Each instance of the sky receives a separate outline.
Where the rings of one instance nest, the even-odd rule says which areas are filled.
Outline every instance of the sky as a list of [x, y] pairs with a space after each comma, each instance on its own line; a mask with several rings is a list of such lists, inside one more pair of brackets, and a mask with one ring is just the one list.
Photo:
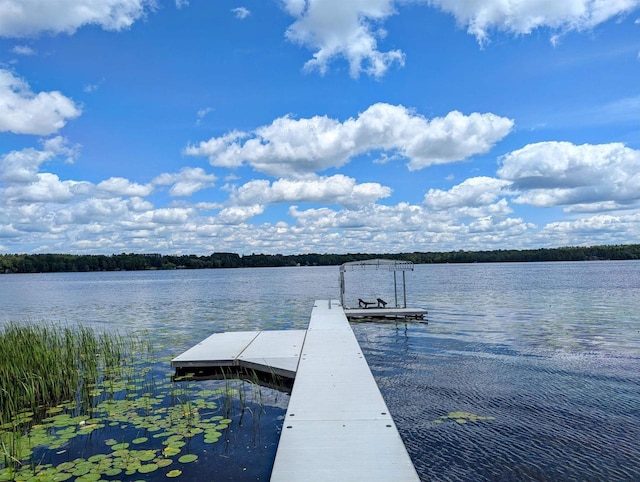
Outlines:
[[257, 254], [444, 252], [458, 250], [530, 249], [640, 242], [640, 0], [66, 0], [0, 0], [0, 253], [116, 254], [121, 252], [207, 255], [214, 252]]

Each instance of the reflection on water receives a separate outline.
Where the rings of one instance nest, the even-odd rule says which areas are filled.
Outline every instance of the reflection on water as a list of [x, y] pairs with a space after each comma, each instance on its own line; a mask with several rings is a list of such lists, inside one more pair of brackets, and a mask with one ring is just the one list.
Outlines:
[[[640, 480], [640, 372], [640, 262], [587, 262], [510, 264], [422, 265], [406, 275], [408, 305], [429, 309], [429, 324], [353, 324], [355, 331], [418, 471], [425, 480]], [[233, 330], [306, 328], [314, 299], [338, 298], [338, 267], [99, 273], [0, 276], [0, 321], [47, 320], [89, 324], [110, 329], [147, 331], [161, 352], [175, 355], [214, 332]], [[392, 279], [387, 272], [383, 278], [347, 279], [347, 303], [370, 297], [394, 298]], [[447, 417], [456, 411], [488, 418]]]

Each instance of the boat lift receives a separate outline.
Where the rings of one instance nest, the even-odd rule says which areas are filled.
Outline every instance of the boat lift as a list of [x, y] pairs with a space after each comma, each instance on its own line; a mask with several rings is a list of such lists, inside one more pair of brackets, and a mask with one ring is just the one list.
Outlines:
[[[407, 308], [406, 285], [406, 278], [405, 271], [414, 271], [414, 264], [410, 261], [377, 258], [365, 260], [344, 263], [340, 267], [340, 302], [344, 309], [349, 319], [358, 318], [405, 318], [423, 319], [427, 311], [422, 309], [412, 308]], [[394, 284], [394, 293], [395, 303], [393, 307], [386, 308], [386, 303], [382, 304], [383, 300], [378, 299], [378, 304], [370, 309], [367, 305], [375, 303], [369, 303], [361, 300], [360, 308], [348, 308], [345, 302], [345, 273], [348, 271], [365, 271], [368, 270], [380, 270], [393, 272]], [[402, 272], [402, 278], [401, 305], [399, 299], [398, 272]]]

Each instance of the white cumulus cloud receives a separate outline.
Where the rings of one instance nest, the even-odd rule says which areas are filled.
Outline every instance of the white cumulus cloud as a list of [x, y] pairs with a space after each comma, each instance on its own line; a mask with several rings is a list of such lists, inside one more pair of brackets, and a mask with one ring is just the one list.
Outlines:
[[152, 221], [159, 224], [166, 225], [181, 225], [188, 221], [193, 211], [191, 208], [161, 208], [150, 212]]
[[84, 191], [87, 183], [74, 181], [61, 181], [57, 175], [50, 173], [38, 173], [33, 181], [24, 185], [11, 185], [2, 191], [2, 195], [9, 199], [11, 203], [66, 203], [70, 201], [80, 192]]
[[436, 189], [429, 189], [424, 199], [424, 204], [431, 209], [438, 210], [456, 208], [485, 206], [495, 202], [503, 192], [504, 188], [509, 186], [511, 182], [487, 177], [475, 177], [466, 180], [447, 191]]
[[396, 153], [408, 159], [408, 167], [412, 170], [421, 169], [431, 165], [460, 161], [476, 154], [484, 153], [510, 132], [514, 124], [512, 120], [490, 113], [465, 115], [457, 111], [430, 120], [402, 106], [379, 103], [371, 106], [356, 118], [350, 118], [343, 122], [325, 116], [297, 119], [287, 116], [278, 118], [269, 125], [258, 128], [252, 133], [234, 132], [193, 145], [186, 146], [185, 154], [197, 156], [207, 156], [212, 165], [232, 168], [247, 163], [258, 171], [277, 177], [292, 177], [301, 176], [346, 164], [351, 158], [368, 152], [381, 150]]
[[216, 218], [217, 223], [228, 225], [235, 225], [243, 223], [247, 221], [255, 216], [264, 213], [264, 205], [255, 204], [257, 205], [245, 206], [233, 206], [222, 209]]
[[251, 13], [247, 8], [243, 7], [238, 7], [231, 10], [238, 19], [244, 19], [248, 17]]
[[0, 37], [27, 37], [37, 35], [44, 32], [56, 34], [61, 33], [73, 34], [77, 29], [85, 25], [97, 25], [106, 30], [120, 30], [128, 28], [136, 21], [144, 16], [146, 12], [154, 7], [156, 0], [0, 0]]
[[[383, 27], [384, 21], [397, 13], [406, 1], [390, 0], [280, 0], [284, 10], [296, 20], [286, 31], [286, 39], [313, 50], [313, 56], [304, 66], [306, 70], [317, 70], [322, 74], [326, 73], [330, 64], [341, 58], [348, 62], [350, 75], [355, 78], [363, 72], [375, 78], [381, 78], [394, 64], [403, 67], [406, 55], [399, 49], [384, 51], [377, 44], [388, 35]], [[437, 8], [451, 14], [482, 45], [488, 42], [492, 31], [502, 31], [517, 35], [529, 34], [539, 28], [551, 29], [550, 40], [554, 45], [565, 32], [587, 30], [609, 20], [631, 12], [640, 6], [640, 0], [414, 0], [414, 2]]]
[[319, 246], [327, 246], [328, 250], [335, 250], [337, 245], [345, 252], [358, 246], [376, 244], [378, 251], [398, 252], [403, 244], [418, 246], [423, 250], [442, 250], [444, 245], [453, 250], [457, 246], [469, 246], [473, 249], [489, 249], [493, 246], [502, 246], [512, 242], [514, 236], [520, 236], [536, 227], [520, 218], [508, 218], [504, 214], [497, 216], [488, 211], [475, 217], [467, 223], [459, 218], [456, 212], [434, 212], [424, 207], [403, 202], [393, 206], [387, 206], [372, 204], [358, 211], [336, 210], [325, 208], [301, 210], [294, 206], [289, 209], [289, 214], [297, 221], [292, 231], [296, 230], [307, 239], [316, 239]]
[[313, 58], [304, 65], [307, 70], [317, 69], [324, 75], [330, 63], [339, 58], [347, 59], [350, 67], [350, 75], [355, 78], [362, 72], [377, 78], [382, 77], [393, 64], [404, 65], [404, 54], [399, 50], [382, 51], [378, 49], [378, 40], [385, 35], [379, 24], [395, 12], [393, 0], [283, 0], [284, 9], [297, 20], [286, 31], [286, 38], [314, 50]]
[[17, 45], [12, 48], [12, 52], [18, 55], [29, 56], [35, 55], [36, 51], [31, 47], [26, 45]]
[[261, 204], [270, 204], [288, 202], [314, 202], [336, 204], [352, 208], [360, 207], [391, 195], [391, 189], [376, 183], [369, 183], [357, 184], [354, 179], [343, 175], [336, 175], [328, 177], [317, 177], [312, 179], [296, 180], [281, 179], [271, 183], [266, 180], [256, 180], [248, 182], [234, 192], [231, 201], [243, 206]]
[[81, 110], [73, 101], [57, 91], [33, 93], [27, 83], [8, 70], [0, 69], [0, 132], [10, 132], [18, 134], [49, 135], [63, 128], [68, 120], [74, 119], [81, 115]]
[[58, 157], [66, 157], [66, 162], [72, 162], [78, 154], [79, 146], [75, 145], [70, 145], [67, 139], [57, 135], [56, 137], [42, 141], [43, 149], [39, 150], [32, 148], [28, 148], [17, 151], [12, 151], [0, 158], [0, 179], [8, 184], [19, 183], [29, 183], [37, 180], [37, 174], [40, 168], [41, 164]]
[[210, 107], [206, 107], [206, 108], [199, 109], [197, 112], [197, 116], [196, 125], [200, 125], [207, 115], [214, 110], [214, 109]]
[[179, 173], [165, 173], [160, 175], [153, 179], [152, 183], [159, 185], [172, 185], [168, 193], [172, 196], [190, 196], [196, 192], [213, 186], [216, 180], [216, 175], [208, 174], [201, 168], [182, 168]]
[[[91, 224], [95, 227], [100, 223], [104, 223], [111, 224], [115, 219], [127, 217], [128, 209], [127, 202], [119, 198], [101, 199], [91, 198], [79, 202], [69, 207], [68, 210], [59, 212], [58, 222], [62, 223], [87, 225]], [[101, 231], [106, 228], [103, 224]]]
[[[626, 14], [640, 6], [640, 0], [479, 0], [429, 0], [429, 3], [453, 15], [459, 24], [465, 26], [470, 34], [474, 35], [480, 44], [486, 42], [492, 30], [504, 31], [518, 35], [527, 34], [538, 28], [546, 27], [559, 32], [588, 30], [599, 24], [618, 16]], [[557, 40], [557, 36], [552, 36], [552, 41]]]
[[149, 185], [142, 185], [121, 177], [113, 177], [101, 182], [97, 185], [97, 189], [102, 192], [117, 196], [131, 196], [144, 197], [149, 195], [153, 191], [153, 187]]
[[547, 242], [551, 241], [554, 245], [564, 246], [575, 245], [590, 245], [617, 244], [620, 238], [634, 240], [640, 236], [640, 214], [636, 211], [617, 215], [605, 214], [598, 214], [570, 221], [563, 221], [548, 223], [540, 232], [539, 239]]
[[502, 157], [500, 161], [501, 165], [498, 171], [499, 177], [513, 182], [513, 188], [521, 193], [514, 201], [543, 207], [579, 205], [578, 210], [586, 211], [589, 204], [596, 209], [606, 207], [611, 209], [614, 204], [619, 207], [640, 203], [640, 151], [632, 149], [620, 143], [593, 145], [589, 144], [577, 145], [567, 142], [542, 142], [525, 146]]

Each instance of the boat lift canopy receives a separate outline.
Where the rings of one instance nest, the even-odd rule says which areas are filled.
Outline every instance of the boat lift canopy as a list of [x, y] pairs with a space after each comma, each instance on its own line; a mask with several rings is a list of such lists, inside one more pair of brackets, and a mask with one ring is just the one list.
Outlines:
[[394, 284], [395, 306], [400, 307], [398, 300], [398, 293], [397, 272], [402, 271], [402, 280], [403, 308], [407, 308], [406, 295], [406, 286], [405, 271], [414, 271], [414, 264], [410, 261], [387, 259], [370, 259], [358, 261], [343, 263], [340, 268], [340, 303], [345, 307], [345, 271], [381, 270], [393, 272]]

